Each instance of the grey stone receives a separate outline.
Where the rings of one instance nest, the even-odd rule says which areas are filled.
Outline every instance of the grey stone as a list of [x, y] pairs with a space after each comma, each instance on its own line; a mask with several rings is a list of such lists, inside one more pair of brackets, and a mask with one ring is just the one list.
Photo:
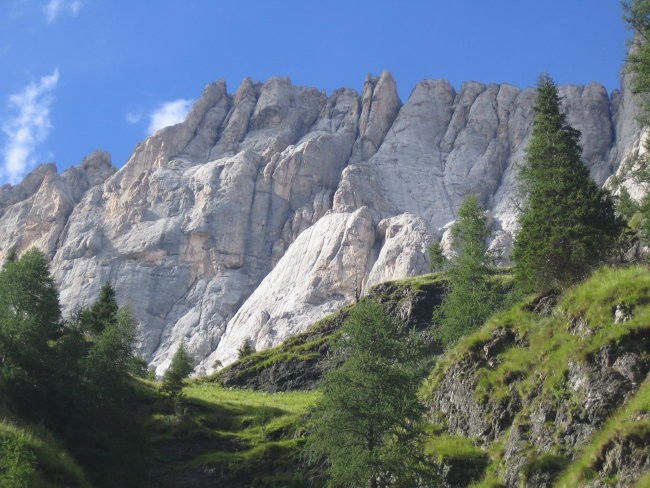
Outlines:
[[[252, 337], [258, 349], [274, 345], [381, 282], [428, 271], [427, 248], [432, 239], [441, 239], [451, 252], [444, 226], [453, 221], [462, 198], [475, 193], [488, 211], [494, 233], [490, 249], [507, 261], [517, 223], [516, 163], [522, 162], [532, 123], [535, 91], [502, 84], [465, 83], [458, 92], [445, 80], [425, 80], [418, 84], [403, 105], [390, 72], [366, 80], [361, 94], [345, 88], [328, 95], [315, 89], [294, 86], [288, 78], [273, 78], [262, 84], [246, 79], [232, 96], [222, 80], [208, 85], [183, 123], [161, 129], [138, 145], [127, 163], [116, 172], [106, 153], [96, 152], [59, 176], [53, 164], [38, 167], [18, 185], [0, 187], [0, 258], [14, 245], [20, 252], [35, 244], [52, 257], [52, 267], [66, 313], [91, 303], [105, 280], [114, 283], [120, 304], [131, 303], [141, 326], [140, 353], [162, 373], [179, 341], [184, 340], [201, 363], [199, 371], [210, 371], [216, 359], [227, 365], [243, 337]], [[636, 102], [624, 77], [621, 91], [608, 96], [600, 85], [560, 87], [569, 119], [582, 133], [585, 161], [598, 183], [620, 168], [622, 159], [643, 150], [635, 118]]]

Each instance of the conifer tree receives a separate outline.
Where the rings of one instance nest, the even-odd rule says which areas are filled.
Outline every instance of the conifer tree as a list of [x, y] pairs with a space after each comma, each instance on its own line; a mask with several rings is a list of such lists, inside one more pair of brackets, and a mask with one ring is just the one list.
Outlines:
[[137, 323], [129, 306], [119, 310], [112, 321], [106, 323], [105, 327], [92, 343], [83, 361], [84, 377], [89, 382], [98, 399], [103, 401], [119, 399], [127, 383], [129, 370], [133, 360], [135, 345], [137, 338]]
[[421, 433], [420, 422], [423, 411], [416, 394], [424, 371], [422, 358], [424, 350], [423, 342], [415, 332], [405, 333], [401, 324], [390, 317], [379, 303], [366, 299], [358, 303], [344, 324], [341, 337], [334, 346], [336, 359], [344, 363], [326, 375], [323, 386], [323, 399], [312, 415], [306, 449], [307, 457], [313, 462], [327, 461], [328, 486], [367, 486], [374, 488], [389, 486], [418, 486], [416, 481], [421, 455]]
[[[627, 57], [627, 71], [632, 74], [631, 88], [633, 92], [642, 96], [642, 111], [638, 118], [642, 125], [647, 127], [650, 123], [650, 66], [650, 0], [625, 0], [623, 4], [627, 24], [634, 32], [634, 36], [631, 40]], [[638, 211], [640, 216], [639, 229], [641, 236], [650, 240], [650, 193], [647, 193], [633, 210]], [[637, 157], [635, 167], [631, 174], [638, 183], [650, 184], [650, 162], [646, 153]], [[625, 195], [625, 188], [621, 187], [620, 194], [624, 203], [631, 202], [629, 195]], [[646, 150], [648, 145], [646, 140]]]
[[192, 372], [194, 368], [194, 360], [187, 350], [185, 343], [181, 342], [172, 358], [170, 365], [164, 374], [161, 389], [174, 398], [179, 396], [183, 387], [183, 382]]
[[103, 332], [106, 327], [115, 322], [119, 308], [117, 303], [114, 289], [108, 281], [102, 287], [97, 301], [88, 309], [82, 312], [81, 320], [85, 329], [93, 336], [98, 336]]
[[430, 264], [430, 270], [433, 272], [438, 271], [443, 269], [447, 263], [447, 259], [443, 252], [442, 248], [439, 242], [432, 242], [428, 249]]
[[450, 260], [447, 273], [449, 288], [440, 306], [435, 310], [433, 319], [436, 337], [443, 347], [447, 347], [463, 336], [478, 328], [497, 307], [499, 302], [499, 294], [488, 280], [495, 270], [487, 250], [487, 239], [489, 235], [486, 215], [476, 196], [472, 195], [464, 200], [459, 209], [457, 219], [451, 230], [454, 245], [458, 250], [458, 254]]
[[525, 162], [519, 172], [520, 182], [526, 197], [513, 250], [516, 278], [524, 290], [541, 292], [559, 289], [584, 277], [592, 267], [604, 261], [610, 254], [620, 229], [611, 199], [605, 191], [598, 188], [581, 160], [580, 133], [569, 125], [560, 109], [560, 99], [556, 85], [548, 75], [542, 75], [538, 82], [532, 135], [526, 151]]
[[0, 386], [9, 386], [3, 379], [15, 385], [18, 380], [30, 384], [44, 386], [51, 372], [52, 350], [49, 343], [61, 334], [61, 315], [56, 287], [50, 274], [48, 260], [41, 251], [32, 248], [18, 259], [8, 260], [0, 272]]
[[[645, 94], [650, 93], [650, 0], [627, 0], [622, 2], [627, 24], [634, 30], [634, 37], [631, 39], [627, 59], [627, 68], [633, 73], [632, 84], [631, 88], [634, 93], [641, 94]], [[650, 102], [646, 98], [643, 108], [643, 113], [640, 118], [644, 125], [650, 124]]]

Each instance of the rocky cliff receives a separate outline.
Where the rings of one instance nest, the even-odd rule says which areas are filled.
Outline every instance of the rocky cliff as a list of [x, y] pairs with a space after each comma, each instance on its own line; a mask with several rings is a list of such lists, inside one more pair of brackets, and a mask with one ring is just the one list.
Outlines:
[[429, 441], [429, 451], [436, 459], [445, 487], [467, 486], [480, 479], [483, 486], [528, 487], [609, 486], [624, 487], [647, 486], [650, 467], [650, 424], [648, 414], [650, 397], [649, 312], [647, 298], [650, 291], [650, 276], [646, 268], [625, 269], [601, 269], [585, 282], [571, 289], [559, 298], [540, 297], [495, 315], [478, 332], [463, 339], [437, 363], [422, 391], [428, 402], [430, 419], [436, 426]]
[[[535, 90], [495, 84], [464, 83], [458, 92], [444, 80], [425, 80], [416, 86], [405, 103], [401, 102], [392, 76], [385, 72], [379, 78], [367, 77], [361, 94], [343, 88], [328, 95], [315, 89], [293, 86], [287, 78], [274, 78], [262, 84], [246, 79], [233, 95], [222, 81], [208, 85], [184, 123], [162, 129], [137, 146], [129, 161], [116, 172], [105, 153], [93, 153], [79, 166], [58, 175], [53, 165], [40, 166], [19, 185], [0, 187], [0, 255], [13, 246], [20, 251], [36, 244], [52, 257], [55, 277], [68, 310], [92, 302], [103, 282], [112, 281], [121, 303], [131, 302], [142, 325], [141, 354], [162, 372], [180, 340], [184, 340], [202, 362], [198, 371], [210, 372], [217, 360], [226, 365], [235, 358], [238, 345], [249, 338], [258, 349], [273, 346], [345, 304], [376, 283], [427, 271], [427, 245], [454, 216], [461, 199], [474, 192], [491, 212], [496, 242], [507, 254], [516, 222], [516, 162], [522, 160], [531, 127]], [[640, 137], [634, 119], [636, 107], [627, 89], [609, 95], [600, 84], [584, 86], [563, 86], [560, 90], [570, 123], [582, 131], [583, 157], [597, 183], [603, 184]]]

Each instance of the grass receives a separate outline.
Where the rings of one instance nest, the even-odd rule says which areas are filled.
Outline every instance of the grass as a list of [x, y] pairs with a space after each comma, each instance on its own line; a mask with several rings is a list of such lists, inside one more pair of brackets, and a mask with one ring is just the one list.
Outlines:
[[191, 383], [184, 388], [181, 402], [174, 412], [169, 400], [158, 399], [149, 421], [150, 443], [157, 456], [157, 467], [165, 473], [164, 477], [173, 485], [174, 476], [197, 469], [219, 472], [223, 482], [227, 481], [249, 486], [302, 486], [301, 473], [297, 466], [298, 452], [303, 441], [300, 429], [302, 419], [322, 395], [318, 391], [274, 393], [232, 388], [225, 388], [214, 382], [198, 380]]
[[84, 488], [90, 488], [91, 484], [87, 480], [80, 466], [54, 438], [51, 433], [40, 427], [24, 425], [12, 422], [5, 418], [0, 423], [0, 441], [10, 439], [15, 441], [24, 446], [29, 453], [34, 462], [33, 468], [34, 470], [30, 478], [30, 486], [37, 488], [52, 488], [62, 486]]
[[[539, 401], [580, 405], [582, 401], [567, 386], [569, 364], [591, 361], [596, 353], [607, 345], [633, 344], [650, 333], [650, 273], [647, 268], [638, 266], [625, 268], [604, 268], [597, 271], [587, 280], [563, 293], [549, 317], [533, 313], [530, 306], [535, 297], [528, 297], [509, 309], [493, 315], [479, 331], [462, 339], [440, 359], [419, 392], [425, 402], [430, 400], [443, 383], [451, 368], [460, 368], [460, 374], [473, 374], [475, 398], [478, 404], [499, 403], [515, 395], [519, 396], [523, 405], [513, 421], [525, 421], [533, 404]], [[646, 445], [650, 430], [648, 416], [648, 386], [646, 382], [633, 399], [599, 429], [599, 434], [580, 452], [578, 460], [565, 468], [568, 462], [564, 454], [543, 453], [533, 458], [523, 469], [530, 473], [544, 471], [563, 472], [559, 486], [580, 486], [594, 471], [595, 465], [607, 444], [616, 436], [646, 436]], [[496, 329], [508, 329], [515, 338], [488, 361], [484, 348], [492, 340]], [[501, 456], [491, 456], [492, 460], [485, 473], [485, 479], [471, 486], [499, 486]], [[614, 317], [616, 308], [621, 305], [630, 312], [629, 320], [615, 325]], [[457, 447], [460, 451], [469, 446], [456, 439]]]
[[[608, 445], [615, 441], [619, 441], [631, 437], [640, 438], [645, 445], [647, 450], [650, 442], [650, 380], [646, 380], [635, 395], [612, 416], [589, 443], [581, 449], [578, 457], [563, 474], [555, 486], [560, 487], [571, 487], [583, 485], [594, 477], [596, 471], [596, 467], [602, 460]], [[645, 475], [646, 481], [650, 473]], [[649, 486], [641, 484], [637, 486]]]
[[[542, 394], [555, 396], [563, 394], [569, 360], [584, 362], [607, 344], [614, 343], [632, 335], [650, 331], [650, 274], [647, 269], [638, 267], [620, 269], [605, 268], [598, 271], [586, 282], [571, 289], [563, 296], [551, 317], [540, 317], [527, 309], [530, 297], [510, 309], [493, 316], [480, 331], [465, 338], [439, 362], [428, 379], [428, 387], [421, 392], [426, 396], [437, 388], [451, 365], [480, 353], [483, 346], [489, 342], [495, 329], [502, 328], [511, 330], [520, 338], [519, 342], [500, 354], [497, 368], [486, 365], [477, 372], [477, 400], [484, 401], [488, 398], [499, 399], [509, 395], [511, 383], [516, 382], [520, 394], [525, 400], [538, 392], [538, 387], [542, 384]], [[614, 311], [621, 302], [632, 311], [632, 319], [622, 324], [614, 324]], [[571, 333], [568, 324], [581, 320], [588, 332], [586, 336]]]
[[434, 459], [439, 463], [470, 464], [483, 463], [487, 461], [488, 455], [485, 451], [477, 447], [472, 440], [462, 436], [436, 435], [428, 438], [424, 447], [425, 451], [425, 455]]
[[226, 389], [213, 384], [203, 383], [198, 383], [189, 386], [184, 389], [187, 405], [195, 405], [216, 404], [222, 409], [227, 411], [231, 419], [232, 430], [226, 432], [236, 432], [239, 438], [253, 442], [258, 441], [263, 441], [262, 430], [255, 421], [261, 409], [268, 413], [264, 426], [267, 432], [275, 432], [291, 426], [313, 406], [321, 396], [320, 392], [315, 391], [305, 392], [294, 392], [270, 393], [241, 389]]
[[417, 291], [428, 291], [432, 288], [447, 285], [446, 273], [437, 272], [426, 274], [387, 282], [399, 289], [407, 289]]
[[253, 353], [228, 366], [203, 380], [229, 384], [238, 384], [248, 378], [257, 376], [263, 370], [277, 364], [290, 361], [307, 363], [316, 360], [320, 357], [319, 350], [322, 345], [335, 339], [338, 335], [338, 327], [347, 315], [351, 306], [347, 306], [334, 313], [327, 316], [312, 326], [306, 331], [290, 338], [277, 347]]

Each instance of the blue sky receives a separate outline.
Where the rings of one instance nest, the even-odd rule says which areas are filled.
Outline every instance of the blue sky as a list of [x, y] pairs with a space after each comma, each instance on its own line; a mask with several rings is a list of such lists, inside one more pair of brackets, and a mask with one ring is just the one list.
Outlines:
[[109, 150], [117, 167], [127, 160], [135, 145], [158, 126], [177, 121], [210, 82], [224, 77], [232, 94], [246, 75], [262, 82], [272, 76], [289, 76], [295, 84], [315, 87], [328, 92], [343, 86], [360, 90], [367, 73], [378, 74], [387, 69], [395, 76], [403, 102], [417, 82], [426, 78], [447, 78], [458, 88], [463, 81], [506, 82], [522, 87], [533, 86], [540, 72], [547, 72], [559, 83], [603, 83], [610, 91], [617, 88], [628, 35], [618, 0], [371, 0], [152, 0], [0, 0], [0, 183], [19, 181], [25, 173], [41, 162], [56, 161], [60, 171], [78, 162], [95, 148]]

